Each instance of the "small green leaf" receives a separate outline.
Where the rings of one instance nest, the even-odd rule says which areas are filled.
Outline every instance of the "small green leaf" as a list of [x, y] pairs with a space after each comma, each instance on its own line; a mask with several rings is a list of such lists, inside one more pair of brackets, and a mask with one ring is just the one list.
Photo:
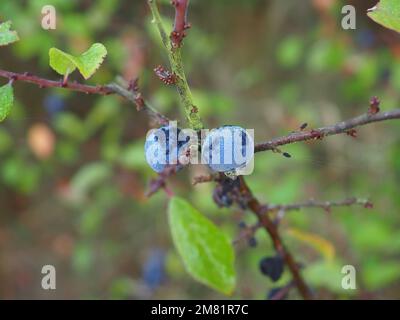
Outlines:
[[228, 295], [232, 294], [235, 287], [236, 279], [234, 267], [234, 252], [231, 244], [227, 236], [210, 221], [183, 199], [174, 196], [169, 203], [169, 222], [173, 240], [188, 272], [197, 280], [208, 286]]
[[0, 87], [0, 122], [4, 120], [9, 114], [11, 110], [13, 103], [14, 100], [13, 89], [12, 85], [10, 83]]
[[16, 31], [12, 31], [10, 30], [12, 22], [10, 21], [6, 21], [8, 22], [1, 23], [0, 26], [0, 46], [4, 46], [10, 44], [19, 40], [19, 39], [18, 35]]
[[374, 8], [369, 9], [368, 16], [376, 22], [382, 25], [387, 28], [394, 30], [400, 33], [400, 5], [398, 0], [381, 0]]
[[87, 79], [91, 77], [99, 67], [102, 63], [104, 59], [107, 54], [107, 51], [104, 45], [100, 43], [95, 43], [85, 52], [79, 56], [74, 56], [64, 52], [56, 48], [51, 48], [49, 51], [50, 62], [50, 66], [58, 73], [62, 75], [66, 75], [73, 72], [77, 68], [85, 79]]
[[71, 73], [76, 69], [76, 65], [73, 60], [74, 58], [73, 56], [66, 53], [56, 48], [51, 48], [49, 51], [50, 62], [49, 63], [51, 67], [52, 68], [58, 73], [62, 75], [65, 75]]

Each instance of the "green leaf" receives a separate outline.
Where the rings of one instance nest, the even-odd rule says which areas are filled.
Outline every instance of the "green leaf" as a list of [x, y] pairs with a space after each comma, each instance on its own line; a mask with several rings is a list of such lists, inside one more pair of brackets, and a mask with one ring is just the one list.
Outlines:
[[381, 0], [377, 5], [369, 10], [368, 15], [371, 19], [387, 28], [394, 30], [400, 33], [400, 6], [398, 0]]
[[10, 83], [0, 87], [0, 122], [4, 120], [9, 114], [11, 110], [13, 103], [14, 100], [13, 89], [12, 85]]
[[169, 203], [169, 222], [173, 240], [187, 270], [194, 278], [202, 283], [227, 295], [231, 295], [235, 287], [236, 279], [234, 267], [234, 252], [230, 242], [226, 235], [220, 230], [210, 221], [183, 199], [174, 196]]
[[95, 43], [85, 52], [79, 56], [74, 56], [64, 52], [56, 48], [51, 48], [49, 51], [50, 62], [50, 66], [58, 73], [62, 75], [66, 75], [73, 72], [77, 68], [84, 78], [87, 79], [91, 77], [99, 67], [102, 63], [104, 59], [107, 54], [107, 51], [104, 45], [100, 43]]
[[8, 22], [1, 23], [0, 26], [0, 46], [4, 46], [10, 44], [19, 40], [19, 39], [18, 35], [16, 31], [12, 31], [10, 30], [12, 22], [10, 21], [6, 21]]

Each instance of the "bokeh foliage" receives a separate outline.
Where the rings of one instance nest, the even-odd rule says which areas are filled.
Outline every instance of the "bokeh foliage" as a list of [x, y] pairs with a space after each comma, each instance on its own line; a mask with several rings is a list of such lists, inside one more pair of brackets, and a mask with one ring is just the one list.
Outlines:
[[[101, 97], [84, 95], [61, 90], [42, 90], [27, 84], [17, 83], [15, 105], [8, 121], [0, 125], [0, 298], [222, 298], [218, 294], [193, 281], [186, 273], [173, 247], [167, 224], [167, 197], [161, 192], [149, 199], [144, 196], [148, 181], [155, 176], [144, 160], [143, 141], [149, 126], [145, 115], [137, 112], [133, 106], [114, 96]], [[196, 104], [209, 128], [225, 124], [235, 124], [255, 129], [256, 140], [260, 141], [295, 130], [306, 121], [310, 127], [333, 123], [366, 111], [370, 96], [380, 96], [383, 111], [399, 106], [400, 90], [399, 35], [374, 23], [364, 14], [376, 1], [350, 1], [357, 9], [357, 31], [343, 31], [340, 25], [342, 1], [301, 1], [223, 0], [211, 4], [198, 0], [191, 0], [190, 20], [193, 26], [184, 46], [184, 61]], [[399, 122], [388, 122], [361, 128], [357, 139], [344, 136], [329, 138], [321, 142], [292, 145], [284, 149], [294, 157], [284, 160], [279, 154], [265, 153], [256, 156], [255, 173], [247, 180], [259, 198], [272, 203], [288, 203], [313, 198], [325, 200], [341, 199], [348, 196], [371, 197], [375, 209], [350, 208], [336, 209], [330, 214], [314, 210], [288, 213], [281, 227], [286, 243], [303, 265], [306, 278], [320, 298], [400, 298], [400, 199], [400, 169]], [[0, 2], [1, 21], [11, 20], [22, 41], [0, 50], [0, 68], [21, 72], [27, 71], [56, 79], [60, 77], [48, 67], [48, 49], [55, 47], [67, 52], [82, 52], [95, 42], [101, 42], [107, 47], [108, 55], [102, 67], [88, 82], [93, 84], [111, 82], [118, 73], [129, 79], [140, 75], [142, 91], [155, 106], [173, 118], [182, 118], [176, 93], [158, 81], [151, 71], [156, 65], [167, 61], [144, 1], [88, 0], [83, 1], [27, 0]], [[171, 187], [177, 195], [187, 199], [234, 238], [238, 232], [237, 223], [242, 220], [252, 224], [253, 217], [238, 210], [218, 209], [211, 199], [213, 184], [190, 187], [192, 177], [207, 171], [201, 167], [191, 167], [171, 180]], [[238, 288], [233, 297], [264, 299], [269, 288], [285, 284], [291, 277], [287, 271], [277, 284], [273, 284], [258, 272], [259, 259], [272, 251], [270, 240], [260, 230], [257, 248], [237, 247]], [[40, 269], [46, 263], [57, 267], [57, 291], [49, 293], [39, 288]], [[340, 288], [341, 266], [352, 263], [357, 269], [358, 291], [345, 291]], [[49, 3], [57, 8], [57, 30], [45, 31], [40, 26], [41, 8]], [[293, 230], [327, 241], [314, 245], [293, 236]], [[165, 0], [161, 11], [171, 20], [173, 12]], [[43, 148], [37, 141], [43, 140], [52, 148]], [[71, 79], [83, 80], [79, 74], [72, 74]], [[327, 254], [332, 246], [335, 255]]]

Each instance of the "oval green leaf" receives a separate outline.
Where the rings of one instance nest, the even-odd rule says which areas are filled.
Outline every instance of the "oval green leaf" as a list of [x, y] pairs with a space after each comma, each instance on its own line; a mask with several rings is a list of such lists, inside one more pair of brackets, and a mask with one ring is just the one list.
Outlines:
[[8, 22], [1, 23], [0, 26], [0, 46], [4, 46], [10, 44], [19, 40], [19, 39], [18, 35], [16, 31], [12, 31], [10, 30], [12, 22], [10, 21], [6, 21]]
[[174, 244], [183, 261], [188, 272], [198, 281], [224, 294], [228, 295], [232, 294], [236, 283], [236, 279], [234, 265], [234, 251], [228, 237], [209, 220], [184, 199], [175, 197], [170, 200], [168, 211], [170, 227]]
[[385, 27], [396, 31], [400, 33], [400, 5], [399, 0], [382, 0], [374, 7], [368, 10], [368, 16], [379, 24], [383, 25]]
[[10, 83], [0, 87], [0, 122], [4, 120], [9, 114], [11, 110], [13, 103], [14, 98], [12, 85]]

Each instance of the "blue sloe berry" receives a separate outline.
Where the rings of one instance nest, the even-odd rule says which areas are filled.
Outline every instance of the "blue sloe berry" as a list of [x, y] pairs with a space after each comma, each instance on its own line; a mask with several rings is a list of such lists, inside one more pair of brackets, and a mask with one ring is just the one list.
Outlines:
[[155, 289], [162, 283], [165, 278], [165, 254], [163, 250], [157, 249], [153, 249], [150, 253], [142, 268], [142, 278], [147, 286], [151, 289]]
[[43, 104], [47, 112], [48, 112], [50, 116], [54, 116], [65, 108], [65, 102], [62, 96], [61, 96], [57, 94], [48, 94], [44, 99]]
[[179, 153], [182, 147], [189, 142], [189, 137], [185, 137], [184, 141], [180, 141], [181, 137], [181, 129], [173, 126], [165, 126], [153, 130], [147, 135], [145, 145], [144, 147], [146, 160], [153, 170], [159, 173], [163, 171], [168, 165], [177, 165], [179, 169], [183, 166], [179, 164]]
[[206, 136], [202, 145], [202, 155], [203, 159], [210, 169], [217, 172], [229, 172], [243, 168], [249, 163], [253, 156], [254, 150], [254, 143], [252, 138], [246, 131], [246, 130], [238, 126], [224, 126], [213, 130]]

